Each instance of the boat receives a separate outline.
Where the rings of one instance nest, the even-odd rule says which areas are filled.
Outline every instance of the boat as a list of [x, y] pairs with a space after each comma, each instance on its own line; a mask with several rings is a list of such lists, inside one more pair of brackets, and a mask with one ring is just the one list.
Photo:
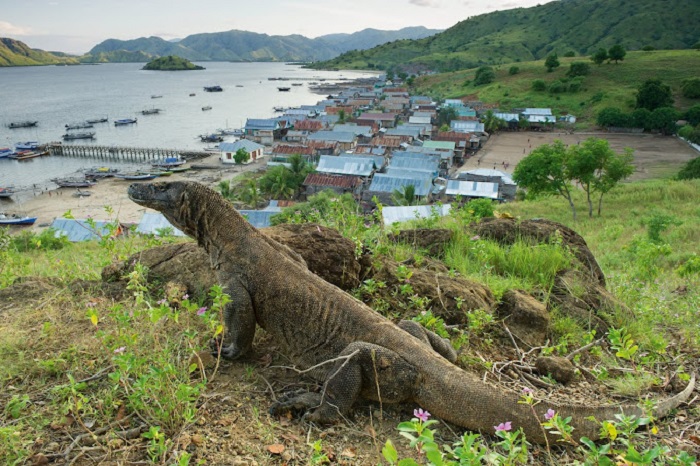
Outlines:
[[161, 98], [164, 96], [160, 95], [151, 95], [152, 100], [153, 99]]
[[66, 130], [85, 129], [89, 128], [93, 128], [92, 124], [86, 121], [82, 122], [70, 124], [66, 124], [65, 126]]
[[161, 110], [162, 109], [155, 108], [151, 108], [153, 109], [146, 109], [141, 111], [142, 115], [148, 115], [159, 114]]
[[41, 156], [47, 155], [49, 154], [48, 150], [24, 150], [22, 151], [18, 151], [8, 157], [15, 160], [25, 160]]
[[202, 106], [202, 111], [204, 111], [211, 110], [212, 108], [212, 106], [204, 106], [203, 108]]
[[169, 172], [170, 171], [174, 173], [179, 173], [187, 171], [191, 169], [191, 167], [178, 166], [176, 167], [169, 168]]
[[153, 170], [155, 171], [151, 171], [150, 174], [155, 175], [159, 177], [166, 176], [171, 176], [173, 173], [173, 171], [169, 170]]
[[0, 225], [33, 225], [36, 221], [38, 217], [18, 216], [14, 214], [9, 216], [5, 214], [0, 213]]
[[292, 86], [301, 86], [304, 84], [302, 83], [292, 83]]
[[223, 88], [222, 87], [218, 85], [213, 85], [215, 86], [204, 86], [204, 91], [209, 92], [222, 92], [223, 90]]
[[222, 129], [217, 129], [217, 134], [219, 134], [223, 136], [235, 136], [239, 137], [243, 135], [244, 134], [244, 130], [242, 129], [224, 128]]
[[39, 143], [36, 141], [25, 141], [27, 142], [23, 142], [17, 143], [15, 145], [15, 149], [16, 151], [27, 150], [35, 150], [39, 147]]
[[76, 197], [80, 198], [85, 197], [89, 197], [92, 193], [88, 191], [81, 191], [80, 189], [76, 189], [76, 192], [71, 195], [74, 197]]
[[158, 159], [152, 162], [152, 166], [159, 168], [164, 168], [168, 169], [182, 165], [186, 163], [186, 161], [178, 157], [167, 157], [163, 159]]
[[15, 194], [15, 190], [9, 187], [2, 188], [4, 187], [0, 187], [0, 198], [8, 198]]
[[280, 113], [283, 112], [284, 112], [288, 109], [284, 107], [280, 107], [276, 106], [277, 107], [273, 107], [274, 112]]
[[8, 124], [8, 128], [12, 129], [23, 128], [32, 127], [37, 126], [38, 122], [39, 121], [21, 121], [17, 122], [12, 122]]
[[245, 86], [239, 84], [234, 87], [243, 87]]
[[113, 177], [118, 173], [118, 169], [106, 167], [99, 167], [97, 168], [89, 169], [84, 172], [84, 177], [87, 179], [96, 180], [104, 178]]
[[290, 91], [291, 87], [277, 87], [278, 91], [282, 92], [286, 92]]
[[0, 159], [2, 158], [6, 158], [13, 154], [14, 154], [15, 151], [13, 149], [5, 147], [6, 148], [0, 148]]
[[115, 126], [119, 126], [132, 124], [137, 123], [137, 119], [135, 118], [125, 118], [123, 119], [119, 119], [114, 121]]
[[192, 97], [196, 95], [196, 93], [190, 93], [189, 96]]
[[50, 180], [55, 183], [60, 187], [85, 188], [94, 186], [96, 183], [87, 179], [73, 178], [56, 178]]
[[220, 152], [218, 145], [216, 146], [205, 147], [203, 150], [206, 152], [210, 152], [214, 153], [216, 152]]
[[115, 174], [116, 178], [133, 181], [150, 180], [154, 179], [158, 176], [153, 174], [147, 173], [119, 173]]
[[215, 134], [210, 134], [206, 135], [200, 135], [199, 137], [202, 143], [203, 142], [208, 142], [206, 143], [215, 142], [223, 142], [223, 138], [221, 135]]
[[86, 120], [87, 123], [94, 124], [108, 122], [108, 118], [104, 117], [102, 118], [98, 118], [90, 119]]
[[67, 133], [62, 136], [63, 139], [66, 140], [89, 139], [93, 139], [96, 133], [94, 132], [78, 132], [76, 133]]

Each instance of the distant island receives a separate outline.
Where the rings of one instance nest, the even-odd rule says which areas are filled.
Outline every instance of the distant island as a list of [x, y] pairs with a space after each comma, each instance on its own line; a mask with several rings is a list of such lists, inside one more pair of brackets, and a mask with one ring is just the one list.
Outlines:
[[171, 71], [196, 70], [202, 70], [206, 68], [194, 64], [188, 60], [174, 55], [168, 55], [168, 56], [157, 58], [150, 61], [141, 69], [146, 70]]

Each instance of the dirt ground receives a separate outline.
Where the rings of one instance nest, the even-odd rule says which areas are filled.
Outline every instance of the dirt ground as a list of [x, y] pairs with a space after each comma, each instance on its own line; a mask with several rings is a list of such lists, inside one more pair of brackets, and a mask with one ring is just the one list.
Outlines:
[[540, 145], [552, 142], [557, 139], [562, 140], [566, 145], [576, 144], [589, 138], [594, 137], [608, 140], [612, 149], [620, 154], [626, 146], [634, 149], [634, 162], [636, 169], [630, 180], [640, 180], [675, 174], [683, 164], [700, 155], [697, 151], [681, 140], [675, 137], [645, 134], [633, 134], [597, 133], [588, 132], [582, 133], [540, 132], [504, 132], [493, 135], [475, 157], [471, 158], [461, 167], [460, 171], [482, 168], [497, 169], [511, 174], [519, 161]]

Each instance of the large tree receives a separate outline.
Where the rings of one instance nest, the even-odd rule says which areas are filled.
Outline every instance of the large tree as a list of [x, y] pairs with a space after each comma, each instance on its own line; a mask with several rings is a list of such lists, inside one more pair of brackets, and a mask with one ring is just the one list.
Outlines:
[[620, 44], [616, 44], [609, 49], [608, 54], [608, 58], [616, 63], [623, 60], [626, 54], [625, 48]]
[[674, 102], [672, 95], [671, 89], [668, 85], [664, 84], [658, 79], [650, 79], [646, 81], [639, 87], [636, 98], [636, 108], [645, 108], [651, 111], [663, 107], [672, 107]]
[[597, 52], [591, 56], [591, 59], [595, 64], [600, 65], [606, 61], [609, 58], [607, 50], [603, 48], [599, 48]]
[[551, 72], [556, 68], [560, 66], [560, 61], [559, 63], [558, 57], [556, 53], [551, 53], [553, 54], [548, 55], [545, 61], [545, 66], [548, 72]]

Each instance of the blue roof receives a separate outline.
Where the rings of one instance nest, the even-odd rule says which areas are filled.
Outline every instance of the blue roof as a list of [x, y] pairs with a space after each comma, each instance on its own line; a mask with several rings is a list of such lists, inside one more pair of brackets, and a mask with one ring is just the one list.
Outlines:
[[386, 174], [374, 174], [372, 181], [368, 191], [373, 192], [381, 192], [392, 193], [396, 190], [400, 190], [404, 187], [410, 185], [415, 186], [415, 194], [419, 196], [426, 196], [432, 191], [432, 181], [430, 178], [408, 177], [403, 176], [397, 177]]
[[277, 129], [279, 125], [278, 120], [274, 119], [247, 119], [245, 127], [246, 130], [253, 129], [261, 129], [272, 130]]
[[242, 139], [234, 142], [224, 142], [219, 144], [219, 148], [220, 152], [235, 152], [242, 148], [249, 152], [249, 153], [259, 149], [264, 149], [264, 146], [256, 143], [252, 141], [246, 139]]
[[391, 168], [406, 169], [433, 173], [437, 176], [438, 171], [439, 173], [440, 158], [432, 156], [425, 156], [424, 158], [404, 157], [393, 158], [390, 160], [389, 167]]
[[315, 170], [320, 173], [325, 173], [349, 175], [367, 177], [371, 175], [375, 168], [375, 160], [373, 157], [351, 156], [334, 156], [322, 155], [318, 165]]
[[174, 236], [186, 236], [183, 232], [176, 228], [159, 212], [144, 212], [144, 213], [136, 228], [137, 233], [153, 235], [157, 235], [167, 229], [171, 229]]
[[404, 168], [388, 167], [386, 171], [387, 175], [402, 177], [425, 178], [431, 179], [431, 180], [437, 176], [436, 172], [424, 171], [420, 171]]
[[269, 205], [264, 210], [239, 210], [239, 213], [245, 217], [251, 225], [257, 228], [265, 228], [271, 226], [271, 217], [281, 212], [282, 208], [278, 206], [278, 200], [271, 200]]
[[351, 132], [333, 131], [319, 131], [309, 135], [308, 140], [311, 141], [340, 142], [347, 143], [351, 143], [355, 141], [355, 134]]
[[441, 217], [448, 215], [451, 209], [451, 204], [445, 204], [443, 205], [431, 205], [409, 206], [386, 206], [382, 208], [383, 223], [388, 226], [398, 222], [403, 222], [413, 220], [429, 218], [434, 215], [437, 215]]
[[55, 218], [50, 227], [55, 230], [55, 237], [66, 236], [70, 242], [77, 242], [93, 240], [97, 240], [104, 236], [110, 235], [110, 231], [108, 225], [112, 222], [102, 221], [94, 221], [94, 228], [89, 224], [87, 220]]

